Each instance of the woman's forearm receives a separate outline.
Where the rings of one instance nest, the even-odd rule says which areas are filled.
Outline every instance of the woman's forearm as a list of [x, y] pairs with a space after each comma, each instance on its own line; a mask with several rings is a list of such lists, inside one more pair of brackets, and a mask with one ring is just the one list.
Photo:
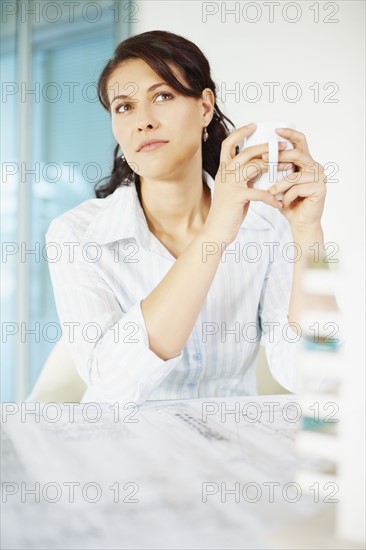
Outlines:
[[152, 351], [165, 360], [179, 355], [187, 342], [212, 283], [224, 251], [220, 243], [213, 243], [202, 231], [190, 244], [178, 258], [172, 267], [156, 288], [142, 301], [141, 306], [149, 338], [149, 346]]

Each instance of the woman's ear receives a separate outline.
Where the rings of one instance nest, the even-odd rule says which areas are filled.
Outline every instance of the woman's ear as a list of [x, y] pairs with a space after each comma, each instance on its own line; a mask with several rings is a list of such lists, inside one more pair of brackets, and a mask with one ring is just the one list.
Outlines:
[[215, 101], [215, 97], [213, 91], [209, 88], [205, 88], [202, 92], [202, 97], [203, 115], [205, 116], [206, 120], [206, 127], [210, 123], [213, 117], [214, 111]]

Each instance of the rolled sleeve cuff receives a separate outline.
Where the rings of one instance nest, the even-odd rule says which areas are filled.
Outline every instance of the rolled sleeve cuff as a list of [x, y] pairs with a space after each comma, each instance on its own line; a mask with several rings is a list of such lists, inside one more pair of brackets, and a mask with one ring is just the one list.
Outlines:
[[301, 382], [299, 370], [297, 367], [297, 360], [302, 344], [301, 327], [289, 322], [287, 309], [275, 311], [270, 322], [264, 323], [265, 327], [262, 337], [262, 344], [264, 345], [269, 368], [274, 378], [286, 389], [291, 392], [296, 393], [300, 390], [300, 382]]
[[149, 348], [148, 334], [141, 307], [141, 302], [137, 302], [113, 327], [113, 330], [109, 330], [100, 342], [90, 371], [91, 377], [88, 385], [93, 394], [98, 394], [101, 401], [118, 401], [123, 402], [132, 401], [138, 404], [144, 402], [155, 388], [159, 386], [183, 357], [183, 351], [178, 355], [167, 360], [162, 359]]

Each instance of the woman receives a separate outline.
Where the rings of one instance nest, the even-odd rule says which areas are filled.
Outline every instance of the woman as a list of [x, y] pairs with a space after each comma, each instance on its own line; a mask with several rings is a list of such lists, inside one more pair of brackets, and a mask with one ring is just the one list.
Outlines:
[[[309, 247], [316, 241], [323, 247], [321, 220], [326, 193], [324, 170], [310, 155], [305, 136], [297, 131], [284, 129], [277, 133], [294, 143], [294, 149], [279, 153], [280, 169], [287, 163], [294, 163], [301, 174], [276, 183], [267, 191], [252, 188], [258, 170], [267, 170], [267, 144], [248, 147], [237, 154], [237, 145], [255, 130], [255, 125], [244, 126], [230, 133], [226, 121], [235, 126], [219, 109], [208, 62], [197, 46], [183, 37], [164, 31], [150, 31], [131, 37], [119, 44], [99, 77], [98, 94], [102, 105], [110, 112], [113, 132], [118, 144], [115, 149], [113, 171], [106, 184], [96, 189], [96, 199], [88, 200], [53, 220], [46, 235], [46, 242], [57, 242], [63, 251], [58, 262], [49, 263], [57, 308], [66, 341], [78, 371], [88, 387], [82, 401], [141, 402], [150, 399], [175, 399], [256, 394], [255, 361], [261, 337], [265, 346], [269, 366], [275, 378], [290, 390], [296, 390], [296, 366], [293, 360], [298, 334], [300, 303], [300, 275]], [[283, 257], [282, 246], [292, 240], [304, 251], [299, 261], [291, 262]], [[263, 215], [268, 208], [277, 210], [274, 225]], [[250, 253], [248, 244], [257, 251], [257, 259]], [[284, 192], [282, 203], [274, 197]]]

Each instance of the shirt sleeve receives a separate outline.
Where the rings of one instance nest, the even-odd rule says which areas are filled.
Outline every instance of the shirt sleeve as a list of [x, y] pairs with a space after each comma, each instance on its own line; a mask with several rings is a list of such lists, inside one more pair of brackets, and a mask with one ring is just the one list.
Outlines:
[[141, 307], [141, 302], [137, 302], [128, 311], [124, 311], [111, 288], [96, 270], [92, 263], [83, 257], [82, 248], [73, 225], [67, 220], [55, 218], [51, 223], [45, 235], [46, 246], [52, 245], [58, 249], [57, 258], [50, 261], [48, 252], [47, 257], [56, 306], [63, 336], [79, 374], [93, 394], [99, 395], [101, 401], [126, 403], [132, 401], [139, 404], [147, 400], [151, 392], [166, 378], [183, 356], [183, 351], [177, 356], [168, 360], [163, 360], [150, 349], [148, 335]]
[[274, 378], [284, 387], [288, 390], [296, 393], [300, 389], [298, 373], [296, 367], [296, 357], [302, 343], [301, 328], [289, 323], [288, 312], [291, 293], [294, 262], [290, 260], [296, 259], [296, 252], [292, 244], [293, 240], [289, 222], [284, 218], [278, 220], [273, 232], [274, 238], [270, 248], [274, 251], [268, 265], [260, 298], [259, 309], [259, 319], [262, 332], [261, 342], [264, 346], [269, 368]]

